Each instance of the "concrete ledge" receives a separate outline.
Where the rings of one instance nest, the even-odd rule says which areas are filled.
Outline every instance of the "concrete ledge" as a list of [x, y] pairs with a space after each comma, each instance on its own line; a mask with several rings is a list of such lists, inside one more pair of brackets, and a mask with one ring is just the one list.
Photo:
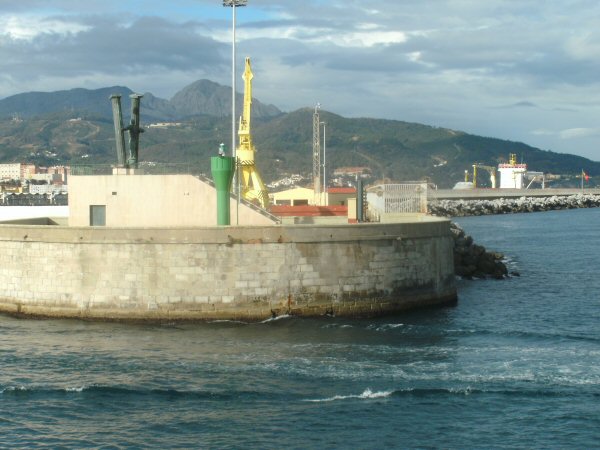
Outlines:
[[138, 228], [76, 227], [14, 224], [0, 224], [0, 241], [8, 241], [70, 243], [160, 244], [195, 243], [244, 244], [294, 242], [318, 242], [329, 241], [333, 242], [404, 237], [418, 238], [449, 234], [449, 223], [447, 219], [430, 216], [424, 216], [427, 220], [399, 223], [372, 223], [328, 225], [296, 225], [201, 227], [187, 228]]
[[5, 299], [0, 301], [0, 312], [14, 317], [29, 318], [76, 319], [106, 321], [131, 322], [153, 322], [172, 321], [181, 322], [219, 320], [233, 320], [260, 321], [270, 318], [285, 315], [304, 317], [334, 316], [360, 318], [365, 318], [385, 316], [423, 308], [450, 306], [456, 305], [458, 299], [455, 291], [451, 291], [444, 295], [433, 298], [429, 295], [411, 296], [395, 299], [363, 301], [352, 301], [336, 303], [315, 303], [301, 307], [294, 305], [290, 308], [284, 307], [272, 308], [217, 310], [177, 309], [144, 310], [118, 309], [109, 308], [81, 309], [73, 307], [58, 307], [34, 305], [29, 305]]
[[262, 320], [273, 315], [290, 314], [305, 316], [329, 314], [356, 317], [383, 315], [418, 307], [446, 304], [456, 300], [453, 259], [453, 240], [448, 219], [432, 218], [418, 223], [309, 226], [272, 226], [204, 228], [104, 228], [22, 225], [0, 225], [0, 311], [16, 315], [111, 320], [195, 320], [220, 319]]

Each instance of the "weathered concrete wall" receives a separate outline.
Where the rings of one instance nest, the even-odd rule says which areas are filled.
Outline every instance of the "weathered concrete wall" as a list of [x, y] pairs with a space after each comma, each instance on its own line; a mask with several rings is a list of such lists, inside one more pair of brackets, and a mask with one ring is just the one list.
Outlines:
[[[69, 180], [69, 226], [90, 226], [90, 205], [106, 205], [106, 227], [170, 227], [217, 226], [216, 192], [214, 187], [191, 175], [107, 175], [105, 176], [71, 176]], [[240, 225], [271, 225], [273, 221], [243, 204], [238, 205], [233, 199], [230, 205], [231, 224], [235, 224], [238, 212]]]
[[327, 313], [352, 316], [371, 316], [422, 306], [456, 301], [453, 261], [453, 241], [447, 220], [432, 218], [430, 222], [394, 224], [369, 224], [334, 226], [296, 226], [181, 228], [176, 229], [25, 226], [0, 225], [0, 311], [44, 316], [110, 319], [157, 319], [180, 320], [222, 318], [255, 320], [269, 317], [273, 314], [321, 315]]

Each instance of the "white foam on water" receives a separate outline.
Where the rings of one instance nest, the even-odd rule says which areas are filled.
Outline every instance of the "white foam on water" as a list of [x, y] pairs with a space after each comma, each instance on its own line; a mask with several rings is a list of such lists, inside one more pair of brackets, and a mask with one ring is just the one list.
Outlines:
[[392, 395], [394, 391], [380, 391], [374, 392], [368, 388], [362, 393], [358, 395], [338, 395], [331, 397], [323, 399], [310, 399], [305, 401], [310, 402], [316, 402], [314, 403], [323, 402], [329, 402], [341, 400], [352, 399], [373, 399], [386, 398]]
[[379, 327], [378, 330], [396, 329], [397, 328], [403, 327], [405, 325], [402, 323], [397, 323], [395, 324], [386, 324]]
[[358, 398], [365, 399], [384, 398], [388, 397], [392, 395], [393, 391], [384, 391], [372, 392], [371, 390], [367, 388]]
[[321, 327], [323, 329], [345, 329], [354, 328], [354, 326], [353, 325], [345, 324], [338, 324], [332, 323], [334, 324], [328, 324]]
[[387, 324], [375, 325], [375, 324], [367, 326], [366, 328], [373, 331], [380, 332], [384, 332], [397, 329], [400, 328], [407, 327], [408, 330], [412, 326], [401, 323], [389, 323]]
[[[18, 386], [9, 386], [3, 389], [0, 389], [0, 394], [7, 392], [14, 392], [19, 391], [23, 392], [30, 391], [34, 392], [37, 391], [44, 391], [52, 388], [48, 388], [41, 386], [32, 387]], [[87, 386], [82, 386], [80, 387], [67, 387], [63, 389], [66, 392], [81, 392], [87, 389]]]
[[449, 387], [448, 392], [456, 394], [470, 395], [472, 392], [472, 390], [471, 386], [468, 386], [464, 388], [450, 388]]
[[270, 318], [267, 319], [259, 323], [266, 323], [274, 321], [276, 321], [284, 319], [292, 318], [294, 316], [287, 314], [283, 315]]
[[0, 394], [2, 394], [6, 392], [23, 391], [27, 391], [28, 389], [24, 386], [20, 385], [22, 386], [9, 386], [1, 390], [0, 389]]
[[79, 393], [86, 389], [85, 385], [80, 387], [69, 387], [65, 388], [65, 391], [68, 392], [75, 392]]

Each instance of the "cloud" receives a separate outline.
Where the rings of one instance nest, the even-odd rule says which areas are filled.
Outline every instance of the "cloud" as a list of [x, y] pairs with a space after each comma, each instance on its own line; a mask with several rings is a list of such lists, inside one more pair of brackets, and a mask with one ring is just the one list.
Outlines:
[[[15, 37], [6, 37], [0, 51], [0, 57], [11, 69], [14, 79], [35, 80], [45, 77], [73, 77], [112, 74], [116, 78], [120, 75], [167, 71], [210, 71], [211, 67], [215, 72], [224, 70], [228, 63], [227, 46], [201, 34], [201, 26], [196, 23], [174, 23], [158, 18], [139, 18], [130, 24], [116, 23], [107, 19], [82, 20], [76, 31], [73, 26], [56, 27], [67, 32], [48, 29], [26, 39]], [[55, 19], [52, 23], [61, 23]]]
[[[419, 122], [530, 143], [545, 148], [570, 150], [566, 141], [585, 134], [585, 150], [590, 154], [600, 147], [600, 135], [580, 130], [593, 130], [600, 112], [600, 33], [597, 26], [600, 15], [600, 4], [595, 0], [564, 0], [560, 2], [519, 1], [433, 0], [426, 2], [363, 0], [308, 0], [301, 2], [274, 0], [253, 0], [238, 12], [237, 38], [239, 63], [247, 55], [253, 58], [256, 97], [287, 110], [322, 103], [326, 109], [348, 116], [373, 116]], [[29, 90], [53, 90], [81, 86], [91, 88], [119, 84], [167, 98], [198, 78], [209, 78], [223, 84], [230, 84], [231, 11], [213, 0], [36, 0], [0, 1], [0, 57], [4, 63], [0, 78], [1, 97]]]
[[558, 130], [540, 129], [532, 130], [530, 134], [537, 136], [548, 136], [559, 137], [560, 139], [567, 140], [573, 139], [586, 138], [596, 136], [600, 136], [600, 128], [570, 128], [568, 129]]
[[49, 19], [32, 16], [6, 16], [0, 18], [0, 29], [5, 36], [10, 40], [25, 40], [30, 41], [42, 34], [51, 34], [62, 35], [75, 34], [84, 31], [89, 30], [89, 27], [78, 23], [60, 19]]
[[600, 129], [596, 128], [572, 128], [563, 130], [558, 133], [561, 139], [572, 139], [581, 138], [600, 135]]

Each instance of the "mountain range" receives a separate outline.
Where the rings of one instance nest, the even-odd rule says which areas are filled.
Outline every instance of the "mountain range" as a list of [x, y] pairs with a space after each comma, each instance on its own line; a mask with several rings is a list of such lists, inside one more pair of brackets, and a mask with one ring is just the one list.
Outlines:
[[[121, 85], [93, 90], [78, 88], [69, 90], [52, 92], [31, 92], [14, 95], [0, 100], [0, 117], [12, 117], [31, 118], [59, 112], [108, 118], [112, 117], [111, 103], [107, 100], [112, 94], [122, 95], [122, 106], [126, 115], [130, 107], [129, 95], [135, 93], [130, 89]], [[154, 121], [184, 120], [190, 117], [201, 115], [223, 117], [231, 114], [231, 89], [208, 80], [199, 80], [179, 91], [169, 100], [161, 99], [148, 92], [143, 94], [144, 119]], [[276, 116], [283, 113], [274, 105], [266, 105], [253, 98], [252, 111], [253, 115], [258, 118]], [[244, 95], [237, 93], [236, 98], [236, 107], [241, 108]]]
[[[532, 170], [555, 174], [552, 183], [557, 186], [577, 185], [581, 168], [594, 177], [600, 174], [600, 163], [578, 156], [541, 150], [521, 143], [473, 135], [459, 131], [400, 121], [366, 118], [347, 118], [321, 110], [321, 120], [327, 123], [326, 164], [329, 180], [334, 169], [344, 166], [369, 166], [374, 178], [396, 181], [426, 180], [443, 187], [450, 187], [464, 178], [464, 172], [477, 163], [494, 166], [509, 159], [512, 152]], [[119, 85], [95, 90], [79, 89], [54, 92], [32, 92], [19, 94], [0, 100], [0, 162], [26, 161], [41, 164], [68, 164], [115, 163], [115, 156], [110, 95], [122, 95], [124, 118], [129, 115], [131, 89]], [[208, 80], [199, 80], [179, 91], [169, 100], [159, 98], [150, 93], [144, 93], [141, 110], [142, 122], [147, 125], [154, 122], [178, 122], [177, 126], [148, 128], [141, 138], [140, 159], [144, 161], [169, 162], [201, 165], [208, 173], [210, 156], [214, 155], [220, 142], [230, 143], [231, 137], [231, 89]], [[312, 171], [312, 108], [306, 108], [284, 114], [278, 107], [252, 99], [253, 140], [257, 150], [257, 166], [267, 182], [292, 174], [300, 174], [310, 179]], [[237, 111], [241, 111], [243, 95], [236, 94]], [[489, 185], [488, 177], [480, 174], [479, 179], [482, 186]]]

